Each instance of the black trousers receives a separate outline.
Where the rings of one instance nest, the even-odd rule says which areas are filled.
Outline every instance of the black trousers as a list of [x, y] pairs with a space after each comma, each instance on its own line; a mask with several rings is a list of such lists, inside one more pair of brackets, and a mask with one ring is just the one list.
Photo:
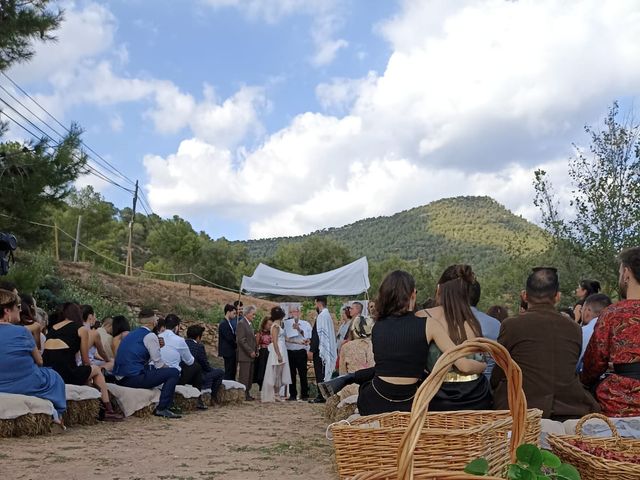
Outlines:
[[235, 381], [236, 377], [237, 363], [237, 358], [235, 354], [233, 357], [223, 357], [224, 361], [224, 372], [225, 370], [224, 379], [227, 380], [231, 380]]
[[195, 362], [191, 365], [187, 365], [184, 363], [180, 364], [181, 369], [181, 373], [180, 378], [178, 382], [179, 385], [190, 385], [200, 390], [202, 389], [203, 381], [202, 370], [199, 364]]
[[[320, 357], [319, 352], [313, 352], [313, 361], [314, 371], [316, 379], [316, 384], [323, 383], [324, 379], [325, 372], [324, 365]], [[318, 388], [317, 398], [323, 398], [319, 389]]]
[[297, 397], [296, 372], [297, 372], [300, 378], [301, 392], [301, 399], [308, 399], [309, 393], [307, 375], [307, 353], [306, 349], [300, 349], [298, 350], [287, 350], [291, 377], [292, 382], [289, 389], [291, 398], [296, 399]]

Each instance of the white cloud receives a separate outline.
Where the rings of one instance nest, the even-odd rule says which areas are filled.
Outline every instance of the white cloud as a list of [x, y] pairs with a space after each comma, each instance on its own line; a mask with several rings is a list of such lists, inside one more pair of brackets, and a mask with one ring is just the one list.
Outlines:
[[311, 37], [315, 50], [309, 59], [311, 64], [316, 67], [326, 66], [333, 62], [340, 49], [348, 48], [349, 42], [342, 38], [335, 38], [343, 23], [343, 14], [344, 3], [337, 0], [200, 0], [205, 4], [216, 9], [225, 8], [236, 8], [252, 19], [261, 19], [270, 24], [275, 24], [284, 18], [296, 15], [305, 15], [313, 17], [313, 23], [311, 31]]
[[[380, 28], [393, 50], [384, 72], [361, 79], [340, 79], [317, 87], [316, 93], [323, 107], [344, 117], [309, 112], [295, 117], [291, 123], [239, 158], [231, 149], [212, 146], [202, 139], [196, 140], [198, 148], [183, 142], [177, 156], [149, 157], [145, 163], [149, 176], [150, 199], [156, 208], [168, 213], [175, 206], [182, 215], [205, 210], [248, 221], [252, 237], [308, 232], [317, 228], [342, 225], [367, 216], [388, 214], [447, 196], [466, 194], [488, 194], [531, 219], [538, 215], [531, 206], [533, 170], [540, 165], [553, 172], [564, 173], [572, 142], [582, 140], [582, 124], [598, 120], [612, 99], [635, 94], [640, 87], [640, 6], [634, 1], [604, 2], [593, 0], [577, 3], [525, 0], [513, 2], [491, 0], [480, 2], [403, 2], [401, 12]], [[234, 184], [236, 194], [228, 195], [207, 186]], [[566, 174], [556, 183], [562, 198], [567, 199]], [[186, 184], [198, 193], [186, 193]]]

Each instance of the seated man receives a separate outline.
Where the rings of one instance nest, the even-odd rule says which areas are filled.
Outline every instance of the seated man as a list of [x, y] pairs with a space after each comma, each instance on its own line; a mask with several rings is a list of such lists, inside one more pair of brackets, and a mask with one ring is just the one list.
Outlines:
[[[498, 340], [509, 352], [514, 361], [521, 367], [523, 379], [523, 387], [529, 408], [537, 408], [543, 410], [543, 417], [561, 421], [572, 418], [578, 418], [589, 413], [599, 411], [599, 406], [595, 400], [583, 387], [576, 373], [576, 365], [581, 352], [582, 332], [577, 323], [566, 318], [555, 310], [555, 305], [560, 300], [559, 281], [556, 268], [536, 268], [528, 277], [524, 297], [529, 309], [516, 317], [507, 318], [502, 322]], [[503, 370], [496, 366], [492, 372], [491, 383], [494, 390], [494, 409], [508, 409], [507, 394], [507, 383]]]
[[612, 303], [609, 297], [604, 294], [598, 293], [588, 296], [584, 301], [584, 303], [581, 307], [582, 333], [582, 348], [580, 358], [577, 367], [577, 371], [581, 372], [583, 368], [583, 357], [594, 331], [594, 328], [598, 321], [601, 312]]
[[[621, 301], [603, 311], [596, 324], [592, 338], [585, 352], [582, 380], [586, 385], [595, 386], [596, 395], [604, 414], [611, 417], [627, 417], [640, 416], [640, 325], [638, 320], [640, 316], [640, 246], [624, 250], [620, 255], [619, 285]], [[599, 379], [609, 368], [612, 363], [614, 372], [598, 383]]]
[[[119, 385], [132, 388], [143, 388], [148, 389], [162, 385], [159, 402], [153, 415], [169, 418], [181, 418], [169, 410], [181, 372], [175, 368], [168, 367], [162, 360], [160, 352], [160, 346], [158, 338], [152, 331], [157, 319], [155, 315], [146, 317], [142, 317], [138, 319], [142, 326], [130, 332], [127, 336], [123, 338], [118, 348], [113, 371]], [[151, 360], [154, 365], [148, 365]]]
[[187, 335], [186, 343], [197, 364], [199, 365], [202, 371], [202, 389], [211, 389], [211, 394], [214, 398], [221, 384], [224, 377], [224, 370], [219, 368], [215, 368], [210, 365], [204, 346], [201, 342], [204, 331], [204, 327], [197, 325], [193, 325], [187, 328], [186, 337]]
[[[180, 328], [181, 319], [176, 314], [168, 314], [164, 320], [164, 330], [158, 334], [159, 338], [165, 342], [161, 349], [161, 356], [163, 361], [167, 366], [178, 369], [181, 373], [178, 385], [190, 385], [200, 390], [202, 389], [202, 370], [200, 366], [195, 360], [188, 347], [184, 339], [178, 335]], [[199, 397], [197, 408], [204, 410], [207, 408]]]

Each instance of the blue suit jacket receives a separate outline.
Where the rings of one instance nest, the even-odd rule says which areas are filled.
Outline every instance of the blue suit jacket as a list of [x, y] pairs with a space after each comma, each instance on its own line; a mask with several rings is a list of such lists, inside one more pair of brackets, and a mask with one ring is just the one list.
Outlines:
[[212, 370], [212, 368], [208, 360], [206, 353], [205, 348], [203, 344], [199, 343], [192, 339], [186, 339], [186, 343], [189, 349], [195, 360], [195, 362], [199, 364], [203, 372], [208, 372]]
[[218, 333], [219, 333], [218, 352], [218, 356], [223, 357], [236, 357], [237, 346], [235, 333], [225, 318], [220, 323]]

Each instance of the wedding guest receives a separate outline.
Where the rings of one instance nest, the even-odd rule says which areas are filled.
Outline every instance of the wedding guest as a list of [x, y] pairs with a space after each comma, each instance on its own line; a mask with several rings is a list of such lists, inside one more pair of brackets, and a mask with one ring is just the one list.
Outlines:
[[117, 356], [117, 352], [120, 344], [124, 338], [128, 335], [131, 329], [130, 324], [127, 318], [121, 315], [117, 315], [113, 317], [112, 328], [112, 334], [113, 338], [112, 343], [112, 349], [114, 358]]
[[224, 379], [235, 381], [237, 366], [237, 353], [236, 330], [237, 324], [236, 317], [237, 313], [236, 309], [233, 305], [227, 304], [224, 308], [224, 318], [219, 324], [218, 355], [224, 359], [225, 375]]
[[251, 401], [256, 400], [249, 394], [253, 383], [255, 361], [258, 351], [255, 335], [251, 323], [256, 315], [256, 307], [251, 305], [244, 308], [244, 317], [239, 320], [237, 326], [236, 335], [238, 351], [239, 376], [239, 382], [245, 385], [245, 401]]
[[585, 300], [591, 295], [599, 293], [601, 289], [601, 285], [597, 280], [583, 279], [579, 283], [575, 291], [575, 295], [578, 300], [573, 309], [573, 319], [579, 323], [582, 323], [582, 318], [581, 313]]
[[258, 356], [256, 360], [254, 372], [254, 383], [258, 383], [260, 390], [262, 388], [269, 352], [268, 348], [272, 341], [271, 332], [272, 322], [270, 317], [268, 315], [264, 317], [256, 334], [256, 343], [258, 347]]
[[186, 342], [196, 362], [200, 365], [202, 372], [202, 389], [211, 389], [211, 395], [215, 398], [216, 394], [222, 383], [224, 376], [224, 370], [212, 367], [209, 362], [206, 352], [205, 347], [202, 343], [202, 338], [205, 328], [199, 325], [192, 325], [187, 328], [186, 335], [187, 337]]
[[291, 381], [290, 390], [288, 400], [293, 401], [297, 400], [297, 377], [300, 377], [301, 396], [301, 400], [307, 401], [309, 396], [309, 391], [307, 373], [307, 353], [309, 348], [312, 331], [312, 327], [309, 322], [300, 319], [300, 311], [299, 307], [294, 305], [289, 310], [290, 318], [284, 320], [285, 340], [289, 362]]

